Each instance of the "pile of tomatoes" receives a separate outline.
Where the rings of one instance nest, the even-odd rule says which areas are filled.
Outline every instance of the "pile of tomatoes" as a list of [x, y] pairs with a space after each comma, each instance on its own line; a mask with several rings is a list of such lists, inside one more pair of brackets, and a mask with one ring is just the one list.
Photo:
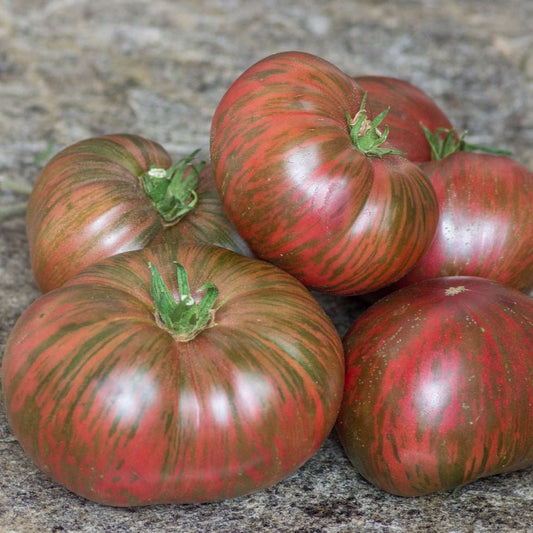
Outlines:
[[[171, 502], [202, 502], [238, 496], [270, 486], [296, 470], [315, 453], [334, 427], [355, 471], [386, 491], [409, 497], [458, 487], [482, 477], [533, 465], [533, 300], [526, 294], [533, 289], [533, 173], [509, 155], [470, 146], [434, 101], [418, 87], [397, 78], [348, 75], [326, 60], [303, 52], [284, 52], [264, 58], [233, 81], [213, 115], [209, 164], [195, 163], [195, 153], [175, 163], [159, 143], [131, 134], [104, 135], [80, 141], [55, 154], [38, 177], [28, 203], [27, 228], [33, 272], [43, 294], [20, 317], [10, 334], [3, 360], [2, 379], [10, 425], [24, 449], [42, 470], [74, 492], [93, 501], [116, 506]], [[342, 341], [332, 322], [314, 297], [313, 292], [360, 296], [376, 301], [355, 322]]]

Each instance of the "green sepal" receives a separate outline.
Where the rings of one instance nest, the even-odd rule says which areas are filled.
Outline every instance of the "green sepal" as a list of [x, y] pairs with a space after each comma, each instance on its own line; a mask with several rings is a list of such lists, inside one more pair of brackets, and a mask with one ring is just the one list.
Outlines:
[[[194, 165], [190, 163], [199, 151], [198, 149], [188, 156], [177, 161], [167, 170], [152, 165], [140, 178], [146, 193], [167, 225], [173, 224], [186, 214], [195, 208], [198, 201], [196, 190], [199, 179], [199, 174], [205, 163]], [[185, 172], [190, 168], [191, 172]]]
[[176, 261], [179, 298], [176, 300], [162, 279], [160, 274], [151, 261], [149, 267], [151, 271], [151, 294], [154, 302], [157, 320], [167, 329], [180, 340], [184, 341], [191, 340], [202, 330], [212, 325], [215, 311], [213, 307], [219, 293], [218, 289], [213, 283], [206, 283], [198, 290], [205, 293], [198, 303], [191, 294], [187, 273], [184, 267]]
[[469, 152], [480, 152], [498, 155], [502, 155], [511, 156], [512, 152], [504, 150], [472, 144], [465, 141], [466, 131], [459, 135], [454, 129], [442, 128], [438, 128], [432, 133], [425, 125], [421, 124], [420, 125], [431, 148], [431, 156], [432, 160], [440, 160], [456, 152], [466, 151]]
[[346, 117], [350, 131], [350, 137], [354, 146], [365, 155], [373, 157], [381, 157], [384, 155], [400, 155], [405, 156], [405, 153], [399, 150], [384, 148], [380, 147], [387, 139], [389, 132], [389, 128], [387, 125], [382, 132], [379, 127], [388, 113], [390, 108], [384, 110], [371, 121], [368, 117], [365, 107], [366, 107], [367, 93], [365, 92], [362, 99], [359, 110], [353, 118], [346, 111]]

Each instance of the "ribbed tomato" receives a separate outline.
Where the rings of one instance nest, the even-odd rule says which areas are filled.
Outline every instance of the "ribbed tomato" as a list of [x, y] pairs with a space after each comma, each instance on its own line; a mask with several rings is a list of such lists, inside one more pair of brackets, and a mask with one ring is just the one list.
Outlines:
[[341, 441], [353, 465], [365, 478], [384, 490], [403, 496], [414, 496], [459, 487], [479, 478], [525, 468], [533, 464], [533, 300], [522, 293], [496, 282], [477, 277], [446, 277], [421, 282], [390, 294], [366, 310], [356, 321], [345, 337], [346, 379], [344, 398], [336, 427]]
[[363, 89], [350, 77], [325, 60], [302, 52], [283, 52], [263, 59], [244, 72], [229, 88], [214, 113], [211, 134], [211, 158], [216, 182], [229, 218], [256, 254], [288, 271], [309, 287], [325, 292], [340, 294], [353, 294], [369, 292], [390, 283], [405, 274], [426, 249], [433, 237], [438, 218], [438, 208], [435, 194], [428, 180], [416, 165], [399, 154], [397, 148], [387, 141], [386, 115], [372, 116], [366, 109]]
[[161, 242], [193, 241], [217, 244], [245, 254], [250, 254], [249, 249], [228, 220], [217, 192], [209, 165], [202, 170], [189, 164], [191, 158], [184, 158], [172, 169], [170, 156], [160, 144], [132, 134], [117, 134], [93, 137], [66, 147], [49, 161], [36, 181], [30, 196], [27, 211], [27, 228], [32, 266], [37, 283], [43, 292], [56, 288], [85, 267], [107, 256]]
[[427, 250], [397, 286], [403, 286], [433, 277], [459, 275], [479, 276], [495, 280], [526, 292], [533, 290], [533, 172], [520, 163], [507, 156], [465, 151], [458, 151], [439, 160], [424, 163], [420, 166], [430, 179], [437, 194], [441, 213], [434, 240]]
[[385, 109], [390, 108], [386, 116], [386, 122], [389, 129], [388, 141], [403, 152], [408, 159], [415, 162], [431, 161], [432, 157], [432, 150], [421, 126], [421, 123], [432, 132], [438, 129], [450, 129], [454, 127], [444, 112], [430, 96], [417, 86], [405, 80], [393, 77], [373, 75], [355, 76], [355, 80], [368, 94], [368, 102], [369, 110], [373, 115], [377, 115]]
[[[105, 504], [123, 506], [170, 502], [199, 502], [237, 496], [264, 488], [294, 471], [314, 453], [332, 430], [343, 393], [344, 365], [341, 341], [333, 324], [309, 292], [291, 276], [272, 265], [214, 246], [185, 243], [177, 248], [165, 245], [115, 255], [91, 266], [55, 290], [41, 296], [18, 320], [8, 339], [2, 370], [6, 407], [13, 431], [27, 453], [42, 470], [80, 496]], [[206, 319], [196, 327], [195, 301]], [[216, 302], [206, 309], [204, 295]]]

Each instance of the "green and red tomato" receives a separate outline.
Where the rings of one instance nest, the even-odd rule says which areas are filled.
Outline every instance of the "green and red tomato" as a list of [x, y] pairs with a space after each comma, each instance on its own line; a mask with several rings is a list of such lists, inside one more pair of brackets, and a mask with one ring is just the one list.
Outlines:
[[421, 164], [421, 168], [431, 181], [437, 195], [440, 209], [440, 217], [434, 239], [429, 247], [408, 273], [394, 287], [403, 286], [433, 277], [466, 275], [482, 277], [495, 280], [525, 292], [533, 290], [533, 172], [510, 156], [458, 149], [461, 142], [457, 142], [451, 153], [441, 158]]
[[346, 381], [342, 404], [336, 428], [347, 455], [357, 471], [370, 482], [387, 491], [402, 496], [416, 496], [459, 487], [483, 477], [526, 468], [533, 463], [533, 300], [519, 291], [484, 278], [453, 276], [423, 281], [391, 293], [366, 310], [345, 335]]
[[267, 487], [293, 472], [314, 454], [333, 428], [341, 399], [344, 377], [344, 363], [341, 340], [332, 322], [306, 288], [290, 275], [268, 263], [208, 244], [161, 245], [115, 255], [91, 265], [57, 289], [40, 296], [21, 316], [9, 336], [3, 360], [2, 377], [6, 408], [13, 432], [29, 456], [47, 474], [77, 494], [100, 503], [117, 506], [209, 501], [239, 496]]
[[27, 231], [33, 271], [38, 286], [44, 292], [60, 286], [73, 275], [92, 263], [111, 255], [163, 242], [202, 242], [219, 245], [244, 254], [250, 254], [249, 248], [235, 230], [227, 218], [215, 186], [210, 166], [192, 165], [192, 156], [172, 164], [170, 156], [162, 146], [151, 140], [133, 134], [114, 134], [94, 137], [77, 142], [60, 151], [46, 165], [36, 181], [30, 196], [27, 209]]
[[229, 218], [256, 255], [282, 268], [313, 289], [336, 294], [361, 294], [388, 285], [405, 274], [428, 247], [433, 237], [438, 219], [438, 206], [434, 190], [425, 175], [388, 138], [386, 109], [376, 116], [366, 106], [365, 91], [355, 80], [327, 61], [310, 54], [298, 52], [284, 52], [267, 57], [251, 66], [229, 88], [215, 111], [211, 132], [211, 159], [216, 183]]

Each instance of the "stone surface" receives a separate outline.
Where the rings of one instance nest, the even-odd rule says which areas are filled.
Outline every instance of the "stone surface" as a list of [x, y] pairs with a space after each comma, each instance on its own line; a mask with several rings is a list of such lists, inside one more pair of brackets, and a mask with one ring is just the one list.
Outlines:
[[[58, 149], [87, 136], [122, 131], [138, 133], [160, 142], [176, 157], [201, 147], [204, 157], [208, 154], [210, 118], [225, 89], [248, 65], [275, 51], [298, 49], [318, 54], [353, 74], [376, 73], [406, 78], [432, 95], [460, 129], [468, 129], [471, 141], [511, 149], [518, 160], [533, 167], [533, 35], [531, 31], [533, 3], [528, 0], [508, 0], [504, 3], [481, 0], [315, 1], [173, 0], [0, 0], [0, 176], [30, 187], [47, 157]], [[39, 472], [25, 455], [10, 432], [2, 403], [0, 409], [0, 531], [11, 532], [275, 532], [434, 532], [461, 533], [530, 531], [533, 523], [533, 469], [478, 481], [458, 491], [413, 499], [394, 497], [374, 488], [355, 474], [333, 435], [301, 470], [268, 490], [234, 500], [201, 505], [175, 505], [120, 509], [102, 507], [74, 496]], [[16, 318], [39, 293], [32, 279], [23, 218], [13, 217], [0, 223], [0, 354]], [[342, 333], [361, 309], [352, 299], [320, 298]], [[0, 206], [16, 204], [23, 196], [0, 191]]]

